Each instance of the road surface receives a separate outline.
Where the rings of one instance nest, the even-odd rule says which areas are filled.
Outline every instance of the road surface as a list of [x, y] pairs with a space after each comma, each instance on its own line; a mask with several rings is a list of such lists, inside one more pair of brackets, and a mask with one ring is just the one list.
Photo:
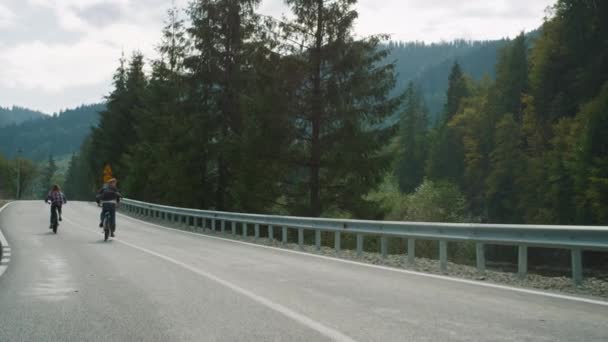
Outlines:
[[162, 228], [121, 215], [117, 217], [117, 238], [105, 243], [98, 225], [99, 209], [88, 203], [70, 202], [64, 209], [64, 219], [56, 236], [48, 228], [49, 208], [41, 201], [12, 203], [0, 215], [0, 226], [13, 251], [7, 271], [0, 278], [0, 341], [524, 341], [608, 341], [608, 305], [595, 304], [398, 272], [281, 250], [250, 245]]

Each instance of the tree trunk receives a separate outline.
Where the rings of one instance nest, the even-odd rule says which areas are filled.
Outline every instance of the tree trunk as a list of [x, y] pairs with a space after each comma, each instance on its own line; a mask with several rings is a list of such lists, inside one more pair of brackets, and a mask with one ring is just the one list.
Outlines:
[[310, 173], [310, 216], [316, 217], [320, 216], [322, 209], [320, 201], [320, 161], [321, 157], [320, 138], [320, 134], [322, 111], [321, 76], [321, 53], [323, 33], [323, 0], [317, 0], [317, 27], [315, 41], [315, 47], [313, 53], [313, 91], [311, 120], [312, 126], [311, 152]]

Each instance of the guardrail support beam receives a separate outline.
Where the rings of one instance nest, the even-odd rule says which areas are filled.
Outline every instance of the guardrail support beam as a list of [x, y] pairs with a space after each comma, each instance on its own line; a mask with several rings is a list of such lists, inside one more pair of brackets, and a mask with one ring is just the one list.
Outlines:
[[234, 221], [231, 222], [231, 227], [232, 235], [235, 236], [236, 234], [236, 222]]
[[441, 272], [446, 272], [447, 270], [447, 241], [445, 240], [440, 240], [439, 243], [439, 252], [440, 266]]
[[321, 247], [321, 231], [319, 230], [315, 230], [315, 247], [317, 251], [320, 251]]
[[337, 231], [335, 233], [335, 238], [334, 245], [336, 253], [340, 253], [341, 245], [341, 232]]
[[526, 245], [519, 245], [518, 248], [518, 274], [520, 278], [520, 279], [524, 279], [527, 275], [528, 263], [528, 250]]
[[356, 237], [356, 247], [357, 257], [361, 258], [363, 253], [363, 246], [364, 238], [363, 234], [357, 234]]
[[256, 223], [254, 226], [254, 238], [255, 240], [259, 239], [259, 234], [260, 236], [259, 229], [259, 224]]
[[573, 281], [576, 286], [582, 285], [583, 276], [582, 253], [582, 248], [572, 248], [571, 251], [572, 274]]
[[408, 264], [412, 266], [415, 265], [415, 242], [416, 240], [412, 238], [408, 238], [407, 256], [408, 260]]
[[221, 220], [221, 234], [225, 234], [225, 220]]
[[386, 259], [388, 254], [388, 246], [387, 237], [385, 236], [381, 236], [380, 239], [380, 251], [382, 258]]
[[476, 263], [478, 272], [483, 273], [485, 272], [485, 247], [483, 243], [476, 243]]
[[268, 228], [268, 238], [271, 240], [269, 241], [274, 241], [274, 229], [273, 225], [269, 225]]
[[287, 228], [288, 227], [284, 226], [282, 228], [282, 242], [283, 244], [287, 244], [288, 239], [287, 236]]
[[247, 238], [248, 234], [247, 230], [248, 228], [248, 224], [246, 222], [242, 222], [242, 230], [243, 228], [242, 236], [244, 239]]
[[304, 238], [304, 229], [302, 228], [298, 228], [298, 245], [300, 250], [303, 250]]

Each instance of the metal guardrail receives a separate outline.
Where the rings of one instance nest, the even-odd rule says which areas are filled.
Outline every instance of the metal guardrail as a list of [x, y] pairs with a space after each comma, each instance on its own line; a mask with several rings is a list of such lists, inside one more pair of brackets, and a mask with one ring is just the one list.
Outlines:
[[523, 278], [527, 275], [528, 261], [527, 252], [529, 247], [545, 247], [571, 250], [571, 261], [572, 277], [576, 285], [581, 284], [583, 276], [582, 255], [583, 250], [608, 251], [608, 227], [532, 225], [476, 224], [405, 222], [312, 218], [248, 214], [200, 210], [166, 206], [132, 200], [123, 199], [121, 209], [133, 214], [174, 222], [190, 227], [217, 230], [219, 224], [220, 231], [224, 233], [228, 230], [235, 236], [237, 224], [241, 224], [244, 238], [248, 236], [248, 225], [254, 225], [254, 238], [260, 238], [260, 226], [267, 226], [268, 236], [274, 238], [274, 228], [282, 229], [282, 242], [287, 243], [287, 229], [298, 229], [298, 243], [301, 247], [304, 243], [304, 230], [315, 230], [315, 245], [318, 250], [321, 245], [321, 232], [335, 232], [335, 249], [339, 252], [341, 245], [341, 234], [356, 234], [357, 255], [362, 255], [364, 236], [380, 236], [380, 252], [385, 258], [387, 254], [387, 237], [407, 238], [408, 242], [407, 257], [409, 263], [415, 263], [415, 240], [439, 240], [439, 256], [441, 271], [447, 271], [447, 246], [449, 242], [460, 242], [467, 241], [476, 243], [476, 264], [479, 272], [485, 272], [485, 244], [518, 246], [518, 274]]

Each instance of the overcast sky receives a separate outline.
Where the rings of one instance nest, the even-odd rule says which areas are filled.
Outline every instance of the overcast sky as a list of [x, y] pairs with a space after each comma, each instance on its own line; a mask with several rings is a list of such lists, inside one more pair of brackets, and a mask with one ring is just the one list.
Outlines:
[[[154, 48], [158, 41], [170, 0], [0, 0], [0, 106], [18, 105], [50, 113], [81, 104], [99, 102], [110, 90], [110, 80], [123, 50], [128, 54], [135, 50], [141, 50], [146, 57], [154, 57]], [[513, 37], [523, 30], [529, 31], [541, 25], [546, 7], [554, 4], [554, 0], [360, 0], [357, 6], [360, 15], [355, 29], [358, 35], [387, 33], [397, 40], [434, 42], [459, 38], [475, 40]], [[259, 12], [277, 17], [288, 12], [282, 0], [263, 0]], [[183, 7], [189, 0], [175, 0], [178, 6]]]

